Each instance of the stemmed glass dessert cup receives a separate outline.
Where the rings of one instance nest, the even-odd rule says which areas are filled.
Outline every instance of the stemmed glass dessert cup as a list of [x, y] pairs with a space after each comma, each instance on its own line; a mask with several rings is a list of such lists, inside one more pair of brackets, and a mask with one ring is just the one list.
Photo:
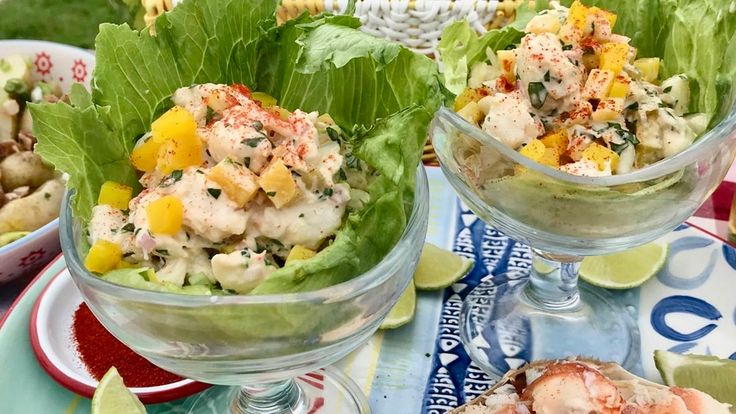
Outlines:
[[437, 112], [430, 129], [430, 134], [444, 174], [466, 205], [483, 220], [515, 241], [532, 247], [531, 269], [525, 273], [490, 274], [468, 294], [462, 307], [460, 323], [461, 339], [472, 360], [490, 375], [499, 375], [529, 360], [582, 356], [617, 362], [631, 371], [640, 358], [639, 331], [630, 311], [607, 290], [578, 284], [578, 270], [583, 256], [608, 254], [645, 244], [669, 232], [690, 217], [722, 181], [736, 154], [736, 111], [732, 110], [721, 122], [681, 153], [631, 173], [604, 177], [575, 176], [535, 163], [469, 123], [444, 106]]
[[142, 290], [111, 283], [88, 272], [83, 266], [80, 251], [83, 234], [80, 224], [71, 214], [70, 202], [72, 195], [66, 194], [60, 221], [62, 247], [68, 268], [85, 301], [100, 321], [115, 337], [159, 367], [188, 378], [208, 383], [234, 386], [213, 388], [195, 402], [189, 413], [342, 413], [368, 413], [370, 409], [360, 389], [344, 375], [332, 368], [321, 370], [347, 355], [371, 336], [409, 283], [419, 258], [426, 235], [428, 215], [428, 185], [425, 171], [421, 166], [417, 172], [415, 198], [411, 214], [401, 238], [387, 255], [371, 269], [349, 281], [316, 291], [289, 294], [212, 296], [179, 294]]

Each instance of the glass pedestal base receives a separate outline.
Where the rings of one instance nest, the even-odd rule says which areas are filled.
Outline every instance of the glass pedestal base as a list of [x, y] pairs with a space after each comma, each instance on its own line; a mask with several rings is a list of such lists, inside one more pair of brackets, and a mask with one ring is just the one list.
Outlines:
[[473, 361], [489, 375], [500, 377], [510, 369], [518, 368], [529, 361], [557, 359], [577, 356], [618, 363], [628, 370], [632, 370], [640, 359], [640, 337], [636, 323], [624, 306], [615, 302], [605, 291], [584, 285], [579, 286], [580, 302], [568, 309], [547, 311], [529, 295], [529, 282], [518, 282], [519, 275], [509, 275], [504, 279], [512, 282], [497, 285], [491, 282], [480, 283], [466, 298], [462, 308], [460, 334], [466, 350]]
[[187, 414], [220, 414], [225, 413], [242, 414], [319, 414], [341, 413], [346, 414], [371, 414], [368, 402], [358, 386], [350, 379], [337, 369], [330, 367], [300, 376], [271, 387], [261, 387], [268, 395], [259, 395], [255, 398], [251, 398], [247, 390], [254, 387], [232, 387], [220, 386], [211, 388], [201, 394], [188, 410]]

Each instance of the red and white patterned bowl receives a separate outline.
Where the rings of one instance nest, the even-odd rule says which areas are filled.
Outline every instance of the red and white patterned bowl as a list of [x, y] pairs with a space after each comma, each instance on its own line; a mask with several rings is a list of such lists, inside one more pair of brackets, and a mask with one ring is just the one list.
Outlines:
[[[95, 61], [93, 53], [86, 50], [70, 46], [45, 41], [23, 40], [1, 40], [0, 45], [0, 57], [15, 54], [21, 54], [30, 57], [33, 61], [33, 79], [38, 80], [49, 81], [54, 80], [60, 82], [62, 89], [67, 91], [75, 81], [81, 83], [88, 87]], [[0, 284], [4, 283], [25, 275], [34, 274], [55, 257], [61, 251], [58, 236], [58, 219], [56, 219], [19, 240], [0, 248]]]

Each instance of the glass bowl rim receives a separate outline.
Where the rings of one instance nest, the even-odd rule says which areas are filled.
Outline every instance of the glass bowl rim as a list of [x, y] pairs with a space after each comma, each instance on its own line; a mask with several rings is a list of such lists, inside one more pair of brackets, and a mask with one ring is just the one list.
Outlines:
[[[586, 186], [605, 187], [630, 184], [660, 178], [676, 172], [686, 167], [711, 152], [712, 147], [717, 146], [736, 130], [736, 104], [732, 107], [728, 115], [712, 128], [696, 138], [694, 142], [684, 150], [674, 156], [666, 158], [641, 169], [624, 174], [599, 177], [590, 177], [573, 175], [538, 163], [522, 155], [504, 144], [478, 127], [471, 124], [452, 110], [443, 105], [435, 115], [435, 119], [444, 119], [461, 132], [477, 140], [483, 145], [489, 146], [514, 162], [556, 180]], [[442, 153], [445, 149], [434, 147], [440, 156], [437, 158], [442, 162], [444, 157], [451, 155]]]
[[420, 164], [417, 169], [413, 207], [406, 225], [399, 239], [385, 256], [369, 270], [347, 281], [316, 290], [296, 293], [253, 295], [196, 295], [146, 290], [118, 284], [103, 279], [88, 272], [81, 262], [73, 237], [73, 224], [77, 221], [73, 217], [69, 206], [74, 190], [66, 190], [62, 204], [59, 232], [63, 254], [68, 268], [73, 277], [78, 275], [87, 284], [107, 293], [119, 296], [119, 292], [124, 292], [126, 299], [183, 307], [238, 305], [268, 305], [294, 303], [323, 302], [336, 302], [348, 300], [361, 295], [391, 278], [396, 272], [390, 271], [404, 255], [402, 247], [412, 242], [426, 220], [429, 209], [429, 197], [428, 178], [424, 167]]

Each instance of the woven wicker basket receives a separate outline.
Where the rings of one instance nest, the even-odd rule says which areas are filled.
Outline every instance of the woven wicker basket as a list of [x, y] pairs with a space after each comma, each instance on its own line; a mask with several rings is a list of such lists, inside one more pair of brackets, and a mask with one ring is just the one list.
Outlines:
[[[476, 30], [481, 33], [494, 28], [501, 27], [514, 20], [516, 9], [527, 0], [356, 0], [354, 15], [362, 22], [361, 30], [376, 36], [399, 42], [416, 52], [433, 56], [443, 28], [452, 21], [459, 19], [468, 19]], [[277, 12], [277, 19], [280, 24], [305, 12], [315, 14], [326, 12], [342, 14], [347, 10], [348, 0], [283, 0]], [[157, 16], [173, 8], [178, 0], [141, 0], [146, 12], [144, 19], [149, 28]], [[428, 165], [437, 165], [437, 158], [430, 142], [424, 148], [423, 162]]]

